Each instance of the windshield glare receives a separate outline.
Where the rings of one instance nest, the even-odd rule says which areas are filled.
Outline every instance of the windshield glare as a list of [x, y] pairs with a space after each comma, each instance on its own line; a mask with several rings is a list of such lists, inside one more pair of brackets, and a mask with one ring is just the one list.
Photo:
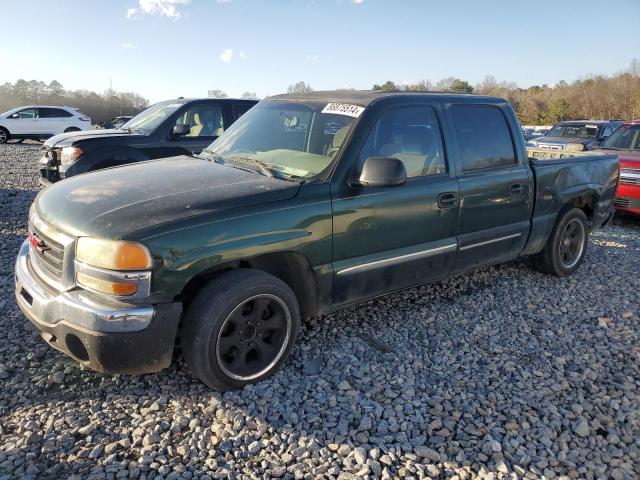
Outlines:
[[176, 102], [177, 103], [165, 103], [153, 105], [136, 116], [120, 127], [120, 128], [145, 133], [149, 133], [156, 129], [161, 123], [179, 109], [184, 104]]
[[558, 125], [554, 127], [547, 133], [546, 137], [576, 138], [595, 139], [598, 137], [598, 132], [599, 128], [597, 125], [583, 124], [574, 124], [570, 125]]
[[211, 144], [207, 151], [220, 156], [227, 160], [261, 164], [286, 175], [300, 177], [314, 177], [327, 168], [335, 157], [356, 118], [347, 115], [322, 113], [325, 104], [308, 104], [289, 102], [264, 101], [251, 109], [236, 122], [224, 134]]
[[612, 148], [628, 150], [640, 150], [640, 125], [623, 125], [604, 141], [600, 146], [604, 148]]

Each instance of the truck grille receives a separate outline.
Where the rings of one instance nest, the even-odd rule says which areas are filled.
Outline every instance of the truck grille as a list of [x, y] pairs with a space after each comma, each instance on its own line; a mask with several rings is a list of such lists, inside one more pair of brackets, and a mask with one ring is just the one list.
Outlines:
[[613, 202], [614, 206], [620, 208], [629, 208], [630, 206], [630, 199], [618, 197], [616, 197]]
[[628, 168], [622, 168], [620, 172], [620, 184], [631, 185], [640, 185], [640, 169]]
[[58, 290], [63, 290], [72, 285], [73, 281], [72, 263], [73, 249], [73, 239], [49, 226], [33, 215], [29, 225], [30, 259], [35, 272], [46, 283]]

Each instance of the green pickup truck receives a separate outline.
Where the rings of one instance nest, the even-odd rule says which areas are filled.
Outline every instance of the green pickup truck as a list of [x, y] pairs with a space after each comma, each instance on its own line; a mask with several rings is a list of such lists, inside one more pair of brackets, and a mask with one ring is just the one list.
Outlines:
[[528, 255], [540, 270], [563, 277], [575, 272], [584, 257], [590, 231], [603, 225], [611, 216], [618, 169], [617, 156], [597, 155], [555, 159], [529, 159], [515, 114], [505, 99], [468, 95], [392, 92], [316, 92], [276, 96], [259, 103], [199, 155], [167, 158], [80, 175], [51, 186], [38, 194], [29, 214], [29, 236], [17, 257], [15, 294], [20, 308], [49, 344], [91, 368], [103, 372], [137, 374], [158, 371], [170, 365], [175, 347], [179, 345], [192, 373], [210, 387], [224, 391], [263, 379], [278, 370], [291, 352], [301, 321], [349, 304], [421, 284], [440, 280], [467, 270]]

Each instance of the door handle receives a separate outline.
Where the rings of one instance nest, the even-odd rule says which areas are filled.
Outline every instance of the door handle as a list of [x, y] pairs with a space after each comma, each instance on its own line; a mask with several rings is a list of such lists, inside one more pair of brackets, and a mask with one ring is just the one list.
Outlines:
[[513, 196], [515, 196], [523, 194], [525, 190], [524, 185], [520, 183], [515, 183], [510, 185], [509, 186], [509, 194]]
[[458, 204], [458, 197], [457, 193], [453, 192], [443, 192], [438, 195], [437, 200], [438, 207], [441, 209], [446, 209], [455, 208]]

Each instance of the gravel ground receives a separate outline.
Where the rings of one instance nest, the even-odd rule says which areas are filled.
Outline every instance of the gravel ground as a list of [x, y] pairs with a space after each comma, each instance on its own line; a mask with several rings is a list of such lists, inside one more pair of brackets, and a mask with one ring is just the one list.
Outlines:
[[181, 361], [160, 374], [137, 377], [101, 375], [85, 369], [49, 347], [34, 334], [13, 301], [13, 262], [20, 243], [25, 236], [27, 210], [38, 188], [35, 167], [38, 145], [0, 145], [0, 332], [0, 478], [362, 478], [612, 478], [616, 480], [638, 478], [640, 468], [640, 223], [620, 220], [593, 235], [585, 263], [577, 276], [563, 280], [535, 273], [524, 260], [484, 269], [454, 279], [377, 300], [306, 323], [290, 361], [276, 376], [244, 390], [221, 395], [192, 380]]

